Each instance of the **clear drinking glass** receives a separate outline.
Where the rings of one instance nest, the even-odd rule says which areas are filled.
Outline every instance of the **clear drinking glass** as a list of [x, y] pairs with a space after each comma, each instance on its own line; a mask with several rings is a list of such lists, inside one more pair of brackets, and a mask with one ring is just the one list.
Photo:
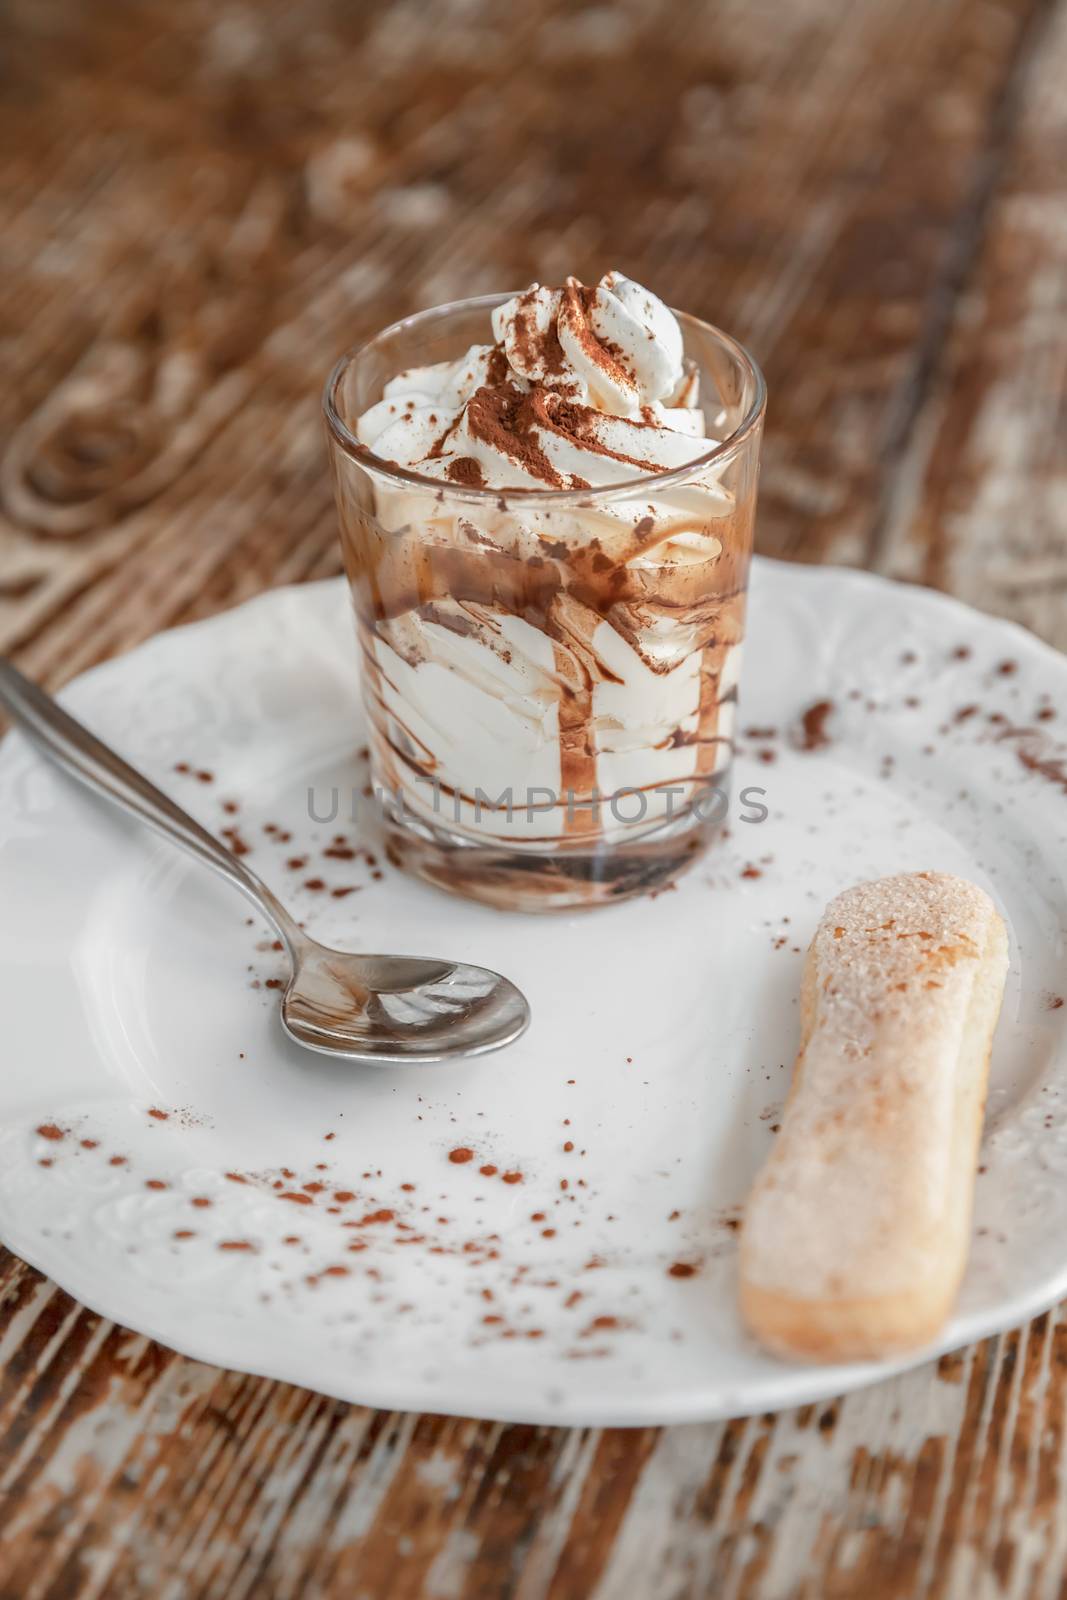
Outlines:
[[383, 804], [390, 859], [438, 885], [506, 909], [547, 910], [610, 902], [662, 886], [703, 850], [725, 818], [765, 395], [760, 369], [740, 345], [703, 321], [678, 313], [687, 358], [698, 366], [709, 449], [692, 464], [602, 488], [571, 490], [485, 489], [447, 483], [378, 460], [356, 439], [356, 422], [398, 372], [462, 356], [473, 343], [491, 343], [490, 313], [504, 294], [441, 306], [397, 323], [339, 361], [327, 382], [324, 402], [344, 561], [355, 605], [375, 791]]

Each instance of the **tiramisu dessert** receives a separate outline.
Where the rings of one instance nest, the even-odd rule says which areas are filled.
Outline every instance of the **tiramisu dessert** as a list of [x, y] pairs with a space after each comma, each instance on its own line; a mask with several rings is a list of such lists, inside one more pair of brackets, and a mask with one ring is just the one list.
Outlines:
[[335, 369], [325, 395], [345, 557], [358, 617], [375, 783], [386, 805], [392, 852], [416, 873], [494, 904], [532, 909], [588, 904], [647, 890], [676, 874], [724, 821], [764, 396], [759, 372], [741, 348], [712, 328], [673, 312], [641, 286], [613, 271], [592, 288], [576, 281], [434, 310], [396, 325]]

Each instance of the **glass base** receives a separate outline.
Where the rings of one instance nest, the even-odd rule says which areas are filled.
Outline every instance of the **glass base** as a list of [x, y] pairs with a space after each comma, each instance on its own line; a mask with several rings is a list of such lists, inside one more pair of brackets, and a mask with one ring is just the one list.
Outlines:
[[505, 843], [479, 844], [439, 825], [386, 814], [384, 822], [386, 856], [395, 866], [446, 890], [500, 909], [539, 913], [587, 909], [663, 890], [698, 860], [724, 825], [718, 820], [701, 820], [692, 811], [652, 834], [630, 842], [624, 839], [590, 845], [575, 841], [544, 850], [518, 849]]

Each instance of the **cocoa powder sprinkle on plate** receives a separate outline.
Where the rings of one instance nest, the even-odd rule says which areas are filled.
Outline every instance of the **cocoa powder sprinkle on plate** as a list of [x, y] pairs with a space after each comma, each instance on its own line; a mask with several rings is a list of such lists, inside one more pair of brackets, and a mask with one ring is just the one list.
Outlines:
[[834, 703], [828, 699], [815, 702], [802, 714], [799, 747], [806, 752], [813, 752], [829, 746], [831, 741], [826, 729], [826, 723], [835, 710]]

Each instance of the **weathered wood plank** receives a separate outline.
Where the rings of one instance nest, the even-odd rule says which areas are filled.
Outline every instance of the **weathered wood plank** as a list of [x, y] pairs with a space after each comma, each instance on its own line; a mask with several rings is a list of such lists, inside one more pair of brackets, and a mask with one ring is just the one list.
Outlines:
[[968, 275], [955, 312], [947, 358], [922, 408], [897, 483], [877, 565], [895, 575], [919, 579], [1022, 622], [1063, 647], [1067, 642], [1067, 101], [1062, 90], [1067, 69], [1067, 13], [1060, 7], [1042, 38], [1005, 156], [1005, 167], [989, 213], [983, 245]]
[[195, 29], [182, 14], [149, 7], [142, 33], [118, 7], [91, 39], [63, 7], [54, 39], [24, 25], [21, 93], [0, 104], [14, 199], [3, 242], [12, 267], [0, 303], [16, 356], [2, 405], [12, 435], [0, 461], [0, 644], [52, 682], [174, 620], [332, 565], [332, 536], [316, 411], [320, 379], [337, 351], [383, 318], [422, 302], [566, 270], [596, 271], [610, 253], [675, 299], [738, 330], [765, 360], [773, 390], [760, 539], [773, 553], [862, 559], [907, 411], [953, 269], [955, 241], [989, 157], [987, 130], [1041, 0], [899, 0], [841, 9], [823, 0], [784, 10], [732, 1], [712, 10], [693, 0], [577, 20], [558, 4], [528, 9], [516, 27], [509, 7], [487, 7], [481, 27], [428, 17], [416, 52], [389, 7], [350, 17], [317, 0], [294, 31], [280, 9]]
[[836, 1404], [723, 1424], [625, 1432], [508, 1427], [451, 1419], [389, 1416], [186, 1361], [91, 1316], [28, 1270], [8, 1261], [6, 1276], [0, 1427], [5, 1428], [0, 1490], [8, 1509], [0, 1555], [0, 1593], [141, 1596], [150, 1571], [154, 1595], [324, 1595], [584, 1597], [619, 1600], [645, 1594], [788, 1597], [1057, 1594], [1067, 1534], [1062, 1517], [1067, 1326], [1057, 1315]]

